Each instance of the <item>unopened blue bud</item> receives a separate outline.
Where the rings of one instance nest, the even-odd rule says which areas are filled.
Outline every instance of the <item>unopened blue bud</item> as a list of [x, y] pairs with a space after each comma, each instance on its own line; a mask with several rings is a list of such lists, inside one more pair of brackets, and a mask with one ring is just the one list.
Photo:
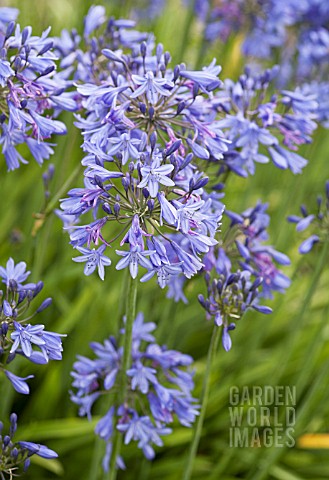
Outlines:
[[128, 179], [125, 177], [124, 176], [121, 180], [122, 184], [123, 187], [126, 192], [128, 191], [130, 183]]
[[206, 302], [205, 301], [204, 296], [201, 294], [198, 295], [198, 300], [203, 307], [205, 307]]
[[17, 56], [14, 61], [13, 66], [15, 71], [19, 71], [21, 67], [22, 63], [22, 62], [21, 58]]
[[220, 293], [221, 295], [223, 288], [223, 282], [220, 280], [218, 280], [217, 285], [217, 289], [218, 293]]
[[45, 45], [44, 46], [38, 53], [39, 56], [43, 55], [45, 53], [53, 47], [53, 42], [51, 41], [49, 42]]
[[93, 53], [96, 53], [98, 49], [98, 44], [96, 39], [94, 38], [92, 38], [91, 43], [91, 49]]
[[157, 62], [159, 63], [161, 61], [161, 57], [163, 53], [163, 45], [160, 43], [159, 43], [156, 48], [156, 52]]
[[143, 41], [140, 46], [140, 50], [142, 58], [143, 57], [145, 57], [147, 52], [147, 47], [145, 41]]
[[263, 278], [262, 277], [258, 277], [254, 282], [251, 287], [250, 290], [255, 290], [262, 284], [263, 280]]
[[18, 454], [19, 453], [17, 448], [15, 446], [11, 451], [11, 457], [15, 460], [17, 460]]
[[18, 304], [22, 303], [25, 299], [27, 294], [27, 292], [23, 290], [21, 290], [20, 292], [19, 290], [19, 294], [18, 298], [17, 303]]
[[55, 66], [53, 65], [54, 66], [50, 66], [43, 71], [41, 75], [40, 73], [40, 76], [45, 76], [51, 73], [55, 70]]
[[173, 153], [178, 150], [178, 149], [181, 145], [181, 140], [178, 140], [174, 142], [167, 150], [166, 155], [168, 156], [172, 154]]
[[113, 70], [111, 72], [111, 77], [113, 81], [114, 86], [117, 86], [118, 76], [117, 72]]
[[12, 309], [8, 301], [6, 300], [4, 300], [3, 305], [3, 311], [4, 315], [8, 317], [12, 316]]
[[14, 32], [15, 26], [16, 25], [14, 21], [12, 21], [8, 24], [6, 32], [6, 38], [9, 38], [12, 34]]
[[157, 141], [157, 135], [155, 131], [153, 132], [152, 132], [150, 136], [150, 140], [151, 148], [154, 149]]
[[184, 110], [186, 105], [184, 101], [182, 101], [178, 104], [177, 109], [177, 115], [178, 115]]
[[146, 104], [142, 103], [141, 101], [139, 104], [139, 108], [142, 114], [145, 115], [146, 113], [147, 107], [146, 109]]
[[103, 209], [105, 213], [110, 214], [112, 214], [112, 211], [110, 205], [108, 203], [104, 203], [102, 206]]
[[217, 183], [219, 184], [214, 184], [216, 185], [212, 186], [212, 189], [216, 191], [220, 191], [224, 189], [225, 187], [226, 186], [222, 183]]
[[149, 191], [148, 189], [144, 187], [142, 190], [143, 195], [145, 199], [149, 198]]
[[24, 45], [29, 35], [29, 29], [30, 31], [29, 27], [25, 27], [22, 32], [22, 38], [21, 42], [23, 46]]
[[118, 216], [120, 211], [120, 205], [119, 203], [115, 203], [113, 208], [114, 210], [115, 215]]
[[208, 183], [209, 179], [208, 177], [205, 177], [200, 179], [195, 183], [194, 190], [196, 190], [202, 188]]
[[171, 59], [171, 56], [169, 52], [167, 50], [164, 55], [164, 61], [166, 66], [167, 66]]
[[7, 364], [11, 363], [14, 360], [16, 356], [16, 352], [12, 352], [14, 353], [10, 353], [7, 358], [6, 363]]
[[34, 291], [34, 296], [33, 294], [34, 298], [38, 293], [40, 293], [43, 288], [44, 284], [42, 281], [38, 281], [40, 282], [37, 282], [36, 287]]
[[17, 429], [17, 417], [16, 413], [12, 413], [10, 416], [10, 436], [12, 437], [16, 431]]
[[147, 202], [147, 205], [150, 212], [152, 212], [154, 208], [154, 201], [153, 199], [149, 199]]
[[98, 187], [103, 188], [103, 183], [101, 179], [98, 175], [95, 175], [94, 178], [94, 180], [97, 186], [100, 186]]
[[301, 205], [300, 207], [301, 213], [304, 214], [302, 215], [306, 217], [308, 215], [306, 207], [303, 205]]
[[48, 297], [50, 298], [45, 299], [42, 303], [38, 308], [36, 311], [36, 313], [40, 313], [41, 312], [50, 306], [52, 302], [52, 298]]
[[231, 285], [232, 284], [238, 280], [238, 275], [234, 273], [233, 273], [231, 274], [230, 274], [227, 281], [227, 285]]
[[198, 83], [195, 82], [193, 85], [193, 91], [192, 89], [193, 98], [194, 98], [198, 95], [199, 87]]
[[50, 164], [48, 168], [48, 176], [50, 180], [52, 179], [55, 172], [55, 168], [54, 164]]
[[3, 323], [2, 321], [1, 328], [1, 332], [0, 332], [2, 336], [6, 336], [6, 335], [8, 331], [8, 324], [5, 320]]
[[180, 72], [180, 68], [177, 64], [174, 68], [173, 82], [175, 82], [179, 76]]

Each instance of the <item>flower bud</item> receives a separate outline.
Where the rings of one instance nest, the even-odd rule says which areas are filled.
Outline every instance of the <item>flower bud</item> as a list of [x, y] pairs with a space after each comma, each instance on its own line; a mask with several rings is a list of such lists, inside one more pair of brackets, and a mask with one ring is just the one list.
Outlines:
[[6, 38], [9, 38], [12, 34], [14, 32], [15, 26], [16, 25], [14, 21], [11, 21], [8, 25], [6, 31]]
[[38, 308], [36, 311], [36, 313], [40, 313], [41, 312], [50, 306], [52, 302], [52, 298], [48, 297], [50, 298], [45, 299], [42, 303]]

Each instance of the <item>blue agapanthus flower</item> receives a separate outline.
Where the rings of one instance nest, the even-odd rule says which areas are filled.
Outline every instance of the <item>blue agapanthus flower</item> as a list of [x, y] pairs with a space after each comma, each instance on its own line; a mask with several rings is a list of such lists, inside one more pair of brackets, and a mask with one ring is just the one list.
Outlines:
[[231, 350], [232, 344], [229, 332], [235, 329], [236, 323], [248, 309], [253, 309], [264, 314], [268, 314], [272, 312], [271, 308], [260, 304], [261, 297], [260, 288], [259, 288], [263, 281], [261, 277], [252, 278], [251, 272], [247, 270], [239, 270], [234, 271], [230, 260], [223, 249], [219, 249], [217, 257], [214, 257], [216, 263], [214, 269], [210, 271], [205, 275], [205, 279], [207, 287], [207, 298], [200, 294], [198, 298], [200, 303], [207, 312], [207, 318], [212, 318], [215, 324], [222, 329], [222, 342], [223, 348], [227, 351]]
[[226, 132], [227, 139], [231, 142], [224, 156], [220, 173], [231, 171], [243, 177], [255, 173], [256, 163], [268, 163], [271, 159], [275, 166], [281, 169], [289, 169], [295, 174], [301, 173], [308, 162], [296, 152], [300, 145], [311, 142], [313, 133], [317, 126], [315, 119], [317, 118], [318, 104], [316, 95], [307, 93], [298, 88], [294, 91], [283, 90], [279, 95], [273, 95], [266, 99], [266, 93], [278, 73], [278, 68], [274, 66], [271, 70], [267, 70], [260, 74], [252, 74], [248, 67], [237, 82], [226, 81], [223, 89], [218, 92], [216, 102], [218, 111], [226, 112], [226, 117], [218, 122], [220, 128]]
[[56, 72], [56, 57], [53, 51], [53, 40], [49, 37], [50, 27], [39, 37], [33, 36], [31, 27], [21, 28], [19, 24], [14, 24], [18, 10], [7, 8], [0, 8], [0, 89], [1, 106], [0, 119], [0, 143], [7, 165], [8, 170], [14, 170], [27, 161], [20, 152], [20, 145], [26, 144], [35, 160], [40, 164], [52, 154], [54, 144], [45, 142], [55, 135], [63, 135], [67, 132], [65, 125], [55, 118], [61, 110], [75, 111], [77, 107], [73, 94], [66, 91], [71, 84], [65, 78]]
[[16, 391], [22, 394], [29, 394], [29, 386], [27, 381], [34, 376], [21, 377], [8, 370], [10, 363], [15, 359], [16, 355], [20, 355], [32, 362], [38, 364], [46, 364], [50, 360], [61, 360], [63, 348], [61, 339], [64, 335], [46, 331], [44, 325], [28, 323], [34, 316], [42, 312], [51, 305], [53, 299], [47, 298], [31, 313], [27, 314], [27, 310], [35, 303], [35, 299], [43, 288], [43, 283], [25, 283], [30, 273], [26, 268], [26, 262], [20, 262], [16, 265], [11, 257], [7, 262], [6, 267], [0, 267], [0, 276], [5, 286], [3, 298], [0, 310], [0, 367]]
[[[84, 254], [75, 261], [86, 261], [85, 273], [89, 275], [100, 265], [101, 271], [110, 261], [91, 256], [95, 245], [102, 249], [101, 254], [106, 258], [106, 248], [118, 241], [121, 246], [114, 251], [121, 257], [116, 264], [116, 269], [127, 268], [135, 279], [144, 268], [142, 282], [156, 277], [161, 288], [174, 284], [182, 285], [181, 277], [191, 278], [205, 266], [204, 257], [218, 242], [223, 205], [218, 199], [218, 182], [214, 185], [203, 172], [205, 166], [221, 178], [232, 172], [244, 177], [254, 173], [256, 163], [265, 163], [271, 160], [278, 168], [300, 173], [307, 161], [296, 152], [300, 145], [311, 141], [318, 104], [314, 95], [300, 89], [265, 97], [278, 71], [277, 67], [254, 76], [248, 68], [237, 82], [219, 80], [221, 68], [215, 60], [202, 69], [194, 71], [181, 64], [170, 68], [170, 55], [161, 44], [155, 45], [153, 36], [132, 30], [134, 24], [125, 20], [104, 22], [104, 10], [99, 10], [101, 20], [98, 24], [92, 8], [88, 14], [85, 25], [91, 25], [92, 39], [88, 28], [83, 40], [72, 34], [69, 43], [67, 35], [56, 41], [56, 48], [60, 55], [62, 67], [76, 81], [78, 102], [81, 107], [76, 123], [83, 135], [84, 187], [71, 189], [61, 203], [63, 214], [73, 219], [76, 225], [68, 227], [72, 246]], [[272, 252], [257, 251], [259, 265], [270, 274]], [[177, 298], [185, 298], [181, 291]]]
[[235, 245], [238, 254], [240, 267], [250, 272], [254, 277], [262, 279], [261, 287], [261, 295], [267, 298], [273, 298], [273, 292], [285, 293], [291, 282], [289, 278], [278, 268], [276, 264], [287, 266], [291, 264], [288, 256], [283, 253], [278, 251], [271, 246], [265, 243], [269, 237], [267, 230], [270, 221], [270, 217], [267, 212], [268, 204], [263, 204], [259, 201], [256, 206], [248, 209], [240, 214], [228, 211], [226, 213], [232, 221], [230, 227], [236, 231]]
[[[112, 405], [96, 426], [95, 433], [107, 442], [106, 454], [103, 463], [104, 470], [108, 471], [112, 445], [112, 438], [115, 430], [122, 433], [125, 445], [135, 441], [147, 459], [153, 459], [155, 455], [154, 446], [163, 446], [162, 436], [170, 434], [172, 430], [169, 426], [176, 418], [183, 426], [190, 427], [198, 414], [198, 407], [195, 399], [190, 395], [194, 386], [191, 366], [193, 361], [191, 357], [174, 350], [169, 350], [156, 344], [152, 333], [157, 326], [153, 323], [144, 323], [143, 316], [140, 312], [136, 318], [133, 326], [132, 353], [131, 364], [126, 372], [128, 387], [127, 397], [122, 405]], [[82, 416], [86, 415], [91, 419], [93, 405], [101, 395], [114, 391], [118, 380], [122, 374], [122, 367], [123, 349], [114, 338], [110, 337], [102, 343], [91, 342], [91, 347], [94, 354], [92, 359], [86, 357], [78, 356], [72, 373], [74, 390], [71, 395], [72, 401], [81, 407], [78, 413]], [[124, 468], [123, 460], [119, 456], [117, 463], [119, 468]]]

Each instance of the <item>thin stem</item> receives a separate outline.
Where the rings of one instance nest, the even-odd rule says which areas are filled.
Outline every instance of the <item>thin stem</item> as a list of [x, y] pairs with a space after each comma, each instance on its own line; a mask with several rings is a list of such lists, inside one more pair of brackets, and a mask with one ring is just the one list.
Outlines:
[[57, 205], [58, 202], [63, 195], [67, 193], [68, 190], [71, 185], [76, 179], [81, 171], [81, 164], [79, 163], [70, 175], [66, 181], [63, 185], [54, 196], [50, 202], [49, 203], [45, 211], [45, 215], [49, 215]]
[[[116, 408], [125, 402], [128, 386], [126, 373], [129, 368], [131, 360], [132, 335], [133, 333], [133, 324], [136, 314], [137, 284], [137, 280], [134, 280], [129, 274], [128, 283], [127, 299], [126, 308], [126, 318], [123, 351], [122, 366], [118, 394], [116, 400]], [[122, 435], [116, 431], [114, 436], [112, 453], [110, 465], [109, 480], [115, 480], [117, 476], [116, 462], [121, 450], [122, 440]]]
[[199, 48], [198, 55], [195, 64], [195, 68], [197, 69], [201, 67], [204, 63], [204, 59], [206, 56], [206, 51], [208, 44], [208, 42], [206, 36], [206, 29], [209, 23], [211, 15], [213, 8], [213, 2], [209, 2], [211, 3], [207, 6], [207, 11], [206, 18], [203, 25], [202, 37], [201, 44]]
[[185, 25], [184, 23], [183, 29], [183, 33], [181, 41], [179, 50], [179, 54], [177, 56], [177, 62], [180, 62], [183, 57], [184, 59], [184, 56], [186, 48], [189, 44], [189, 40], [191, 27], [194, 19], [196, 0], [194, 0], [191, 5], [186, 14]]
[[215, 355], [217, 349], [220, 336], [221, 330], [218, 326], [214, 326], [214, 327], [208, 352], [206, 370], [203, 382], [203, 388], [201, 400], [201, 407], [200, 414], [198, 418], [194, 427], [193, 437], [191, 443], [185, 468], [182, 478], [182, 480], [189, 480], [191, 477], [193, 466], [194, 461], [197, 451], [201, 436], [203, 424], [207, 407], [208, 400], [209, 396], [211, 375], [212, 366]]

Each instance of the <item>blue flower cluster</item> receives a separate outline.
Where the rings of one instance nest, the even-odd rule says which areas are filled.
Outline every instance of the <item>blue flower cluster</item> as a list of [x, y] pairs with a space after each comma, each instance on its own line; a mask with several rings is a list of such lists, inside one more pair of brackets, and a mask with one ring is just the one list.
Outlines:
[[[128, 389], [124, 404], [118, 405], [112, 400], [110, 408], [104, 417], [100, 418], [94, 432], [107, 442], [106, 452], [103, 462], [104, 471], [108, 471], [112, 448], [112, 438], [115, 431], [123, 433], [125, 445], [135, 440], [147, 459], [152, 459], [155, 454], [153, 445], [162, 446], [163, 442], [161, 436], [170, 434], [171, 430], [168, 426], [176, 416], [181, 425], [190, 427], [198, 414], [198, 407], [195, 400], [191, 395], [191, 391], [194, 387], [193, 374], [190, 369], [193, 359], [188, 355], [157, 345], [152, 334], [156, 327], [155, 323], [144, 323], [143, 315], [139, 313], [134, 321], [133, 330], [131, 366], [126, 372], [122, 372], [123, 349], [113, 337], [106, 339], [103, 344], [92, 342], [91, 347], [97, 358], [91, 359], [80, 355], [74, 365], [73, 378], [73, 386], [76, 390], [71, 396], [72, 401], [80, 407], [79, 414], [91, 418], [91, 410], [94, 402], [104, 394], [112, 395], [116, 390], [116, 382], [123, 374], [128, 380]], [[119, 468], [124, 468], [124, 461], [119, 457], [117, 461]]]
[[224, 243], [224, 247], [227, 254], [233, 259], [238, 259], [239, 266], [248, 271], [257, 279], [262, 279], [261, 286], [261, 296], [269, 299], [273, 299], [273, 292], [285, 293], [285, 291], [290, 285], [290, 279], [277, 268], [276, 263], [285, 266], [290, 265], [290, 260], [288, 256], [283, 253], [276, 250], [270, 245], [263, 243], [268, 241], [269, 237], [267, 230], [270, 222], [270, 217], [267, 213], [268, 204], [263, 204], [259, 201], [256, 206], [248, 209], [240, 214], [234, 212], [226, 211], [227, 216], [231, 219], [230, 229], [231, 233], [228, 236], [228, 241]]
[[29, 394], [29, 388], [27, 380], [34, 377], [31, 375], [24, 378], [18, 376], [7, 369], [9, 364], [15, 359], [16, 355], [21, 355], [36, 364], [46, 364], [50, 360], [62, 360], [62, 344], [61, 339], [62, 335], [44, 330], [45, 326], [40, 324], [34, 325], [28, 323], [33, 317], [47, 308], [52, 302], [51, 298], [45, 299], [32, 314], [26, 315], [28, 309], [35, 298], [43, 288], [43, 283], [24, 283], [30, 274], [26, 269], [26, 262], [21, 262], [16, 265], [11, 257], [5, 267], [0, 266], [0, 276], [5, 286], [5, 290], [0, 291], [1, 298], [0, 315], [0, 369], [10, 381], [15, 390], [22, 394]]
[[315, 72], [322, 72], [328, 66], [329, 28], [329, 5], [321, 0], [267, 0], [260, 2], [237, 0], [231, 1], [225, 0], [213, 8], [207, 28], [206, 35], [208, 40], [214, 40], [218, 37], [225, 41], [232, 32], [244, 31], [246, 35], [242, 48], [243, 52], [247, 55], [266, 59], [273, 58], [275, 54], [281, 55], [281, 64], [292, 73], [297, 73], [297, 77], [308, 78]]
[[200, 294], [198, 298], [200, 303], [206, 309], [208, 318], [214, 318], [214, 322], [218, 327], [222, 327], [222, 342], [223, 348], [227, 351], [231, 350], [232, 344], [229, 332], [235, 329], [235, 322], [244, 314], [246, 310], [251, 308], [262, 313], [268, 314], [272, 312], [270, 308], [258, 304], [259, 298], [259, 287], [262, 281], [260, 277], [251, 282], [251, 273], [246, 270], [232, 272], [231, 267], [231, 263], [224, 251], [220, 249], [218, 253], [216, 275], [215, 279], [209, 274], [204, 275], [207, 287], [207, 298]]
[[315, 121], [318, 104], [313, 94], [296, 89], [295, 91], [284, 91], [266, 98], [267, 91], [273, 87], [273, 82], [279, 70], [276, 66], [260, 74], [252, 74], [249, 68], [245, 68], [245, 73], [235, 82], [226, 79], [224, 87], [216, 95], [215, 100], [218, 112], [226, 112], [226, 117], [218, 122], [218, 126], [224, 130], [227, 138], [230, 142], [228, 149], [223, 156], [221, 173], [228, 169], [239, 175], [244, 177], [255, 172], [255, 162], [266, 163], [271, 159], [275, 166], [281, 169], [289, 169], [295, 174], [300, 173], [307, 163], [305, 159], [296, 153], [299, 146], [312, 141], [312, 135], [317, 126]]
[[138, 50], [138, 44], [143, 41], [151, 41], [152, 35], [134, 30], [135, 22], [131, 20], [107, 18], [104, 6], [97, 5], [91, 7], [84, 21], [83, 36], [79, 35], [76, 30], [69, 31], [63, 30], [60, 37], [53, 38], [54, 44], [54, 49], [60, 61], [60, 67], [61, 75], [68, 79], [98, 85], [103, 81], [107, 81], [110, 76], [108, 68], [108, 61], [102, 52], [103, 48], [111, 46], [113, 50], [124, 48], [128, 48], [133, 50], [135, 55]]
[[[93, 221], [87, 224], [70, 228], [71, 244], [84, 255], [75, 261], [86, 261], [85, 274], [92, 273], [97, 267], [101, 278], [104, 278], [104, 265], [109, 265], [110, 261], [104, 254], [105, 246], [111, 245], [117, 238], [121, 239], [120, 245], [128, 244], [129, 250], [115, 250], [121, 259], [117, 264], [116, 269], [128, 267], [133, 278], [137, 277], [139, 265], [148, 271], [141, 280], [146, 281], [156, 274], [160, 286], [164, 288], [173, 276], [184, 275], [189, 278], [202, 268], [201, 255], [218, 242], [215, 238], [222, 214], [222, 207], [218, 208], [205, 193], [204, 188], [209, 179], [199, 170], [193, 159], [222, 158], [229, 142], [217, 127], [216, 123], [203, 120], [202, 112], [192, 106], [196, 103], [211, 106], [212, 91], [220, 85], [218, 77], [220, 70], [214, 63], [202, 71], [188, 71], [184, 65], [176, 66], [173, 71], [168, 68], [170, 56], [161, 45], [154, 46], [150, 38], [136, 46], [136, 40], [132, 45], [119, 35], [126, 53], [116, 45], [117, 37], [109, 46], [117, 49], [103, 48], [100, 53], [100, 60], [103, 64], [103, 76], [77, 86], [85, 117], [78, 116], [77, 126], [82, 130], [86, 155], [82, 162], [85, 167], [85, 188], [73, 188], [61, 204], [64, 214], [76, 218], [87, 213], [93, 214]], [[108, 233], [110, 222], [121, 225], [121, 231], [115, 235]], [[90, 248], [92, 244], [97, 245], [100, 241], [104, 244], [99, 249]]]
[[265, 314], [271, 313], [271, 309], [258, 303], [264, 298], [272, 298], [275, 291], [282, 293], [290, 286], [290, 279], [277, 268], [276, 263], [283, 265], [290, 265], [290, 260], [286, 255], [276, 250], [271, 246], [264, 243], [268, 240], [267, 228], [269, 224], [270, 217], [266, 212], [268, 205], [259, 203], [254, 207], [248, 209], [240, 214], [229, 211], [225, 212], [231, 222], [221, 246], [212, 248], [204, 257], [204, 276], [207, 288], [207, 298], [199, 294], [199, 301], [206, 311], [208, 319], [213, 318], [216, 325], [222, 328], [222, 344], [226, 351], [231, 349], [232, 344], [229, 332], [235, 329], [235, 323], [250, 308]]
[[66, 127], [62, 122], [52, 119], [62, 110], [74, 111], [77, 107], [72, 93], [66, 91], [70, 84], [61, 73], [56, 73], [56, 57], [53, 51], [53, 40], [49, 37], [50, 27], [40, 37], [32, 35], [31, 26], [21, 29], [20, 25], [15, 23], [18, 12], [16, 9], [0, 8], [0, 144], [9, 170], [14, 170], [27, 161], [19, 151], [19, 145], [27, 145], [33, 157], [40, 164], [53, 153], [52, 144], [44, 142], [55, 134], [62, 135], [66, 133]]
[[47, 459], [58, 458], [58, 454], [44, 445], [38, 444], [32, 442], [22, 441], [15, 442], [12, 440], [17, 429], [17, 416], [14, 412], [10, 416], [10, 425], [8, 434], [4, 434], [3, 430], [4, 426], [0, 420], [0, 476], [1, 480], [5, 480], [7, 478], [13, 478], [17, 476], [19, 467], [23, 467], [23, 471], [27, 470], [30, 464], [30, 458], [34, 455]]
[[303, 241], [299, 247], [299, 253], [304, 254], [309, 253], [317, 243], [323, 243], [328, 241], [329, 231], [329, 181], [327, 181], [325, 187], [325, 198], [319, 195], [317, 198], [317, 206], [315, 212], [311, 214], [303, 204], [300, 208], [301, 214], [303, 216], [292, 215], [287, 218], [288, 221], [296, 224], [296, 230], [299, 232], [306, 230], [313, 224], [313, 232], [308, 238]]
[[[329, 53], [329, 3], [321, 0], [267, 0], [260, 2], [237, 0], [224, 0], [212, 7], [208, 3], [201, 10], [196, 2], [196, 12], [206, 24], [205, 31], [205, 37], [210, 43], [218, 39], [226, 42], [231, 33], [243, 32], [242, 53], [253, 60], [256, 58], [265, 62], [270, 58], [280, 65], [280, 73], [276, 81], [278, 85], [286, 87], [291, 81], [299, 85], [303, 93], [313, 94], [318, 103], [316, 114], [317, 120], [327, 128], [328, 124], [329, 108], [327, 99], [329, 86], [328, 77]], [[207, 17], [202, 13], [206, 7], [209, 13]]]
[[[276, 68], [254, 77], [247, 71], [237, 82], [227, 81], [223, 84], [218, 78], [221, 68], [214, 62], [199, 71], [187, 70], [184, 64], [169, 68], [170, 55], [160, 44], [156, 45], [152, 36], [132, 30], [133, 24], [125, 20], [106, 20], [104, 7], [92, 7], [87, 15], [83, 40], [64, 32], [56, 47], [62, 54], [61, 64], [76, 81], [81, 109], [76, 124], [82, 131], [85, 157], [82, 161], [85, 171], [84, 187], [71, 189], [60, 204], [73, 247], [83, 255], [73, 260], [86, 263], [84, 271], [87, 276], [98, 269], [100, 278], [104, 279], [104, 267], [112, 263], [105, 253], [106, 248], [120, 239], [120, 246], [128, 244], [128, 250], [117, 249], [116, 253], [121, 257], [116, 266], [118, 270], [128, 267], [132, 277], [137, 278], [139, 267], [148, 270], [140, 280], [145, 282], [155, 275], [161, 288], [169, 286], [168, 296], [185, 299], [181, 289], [175, 288], [183, 283], [182, 277], [190, 278], [204, 267], [203, 256], [218, 243], [217, 236], [223, 210], [217, 183], [212, 186], [203, 171], [215, 167], [215, 177], [232, 171], [243, 177], [255, 171], [255, 162], [267, 162], [269, 155], [276, 166], [299, 173], [307, 161], [295, 152], [298, 145], [309, 142], [316, 124], [312, 119], [316, 103], [311, 95], [286, 91], [265, 101], [265, 94], [275, 74]], [[81, 215], [89, 214], [89, 222], [79, 225]], [[74, 37], [81, 50], [69, 43]], [[109, 226], [111, 222], [115, 224], [112, 234]]]

